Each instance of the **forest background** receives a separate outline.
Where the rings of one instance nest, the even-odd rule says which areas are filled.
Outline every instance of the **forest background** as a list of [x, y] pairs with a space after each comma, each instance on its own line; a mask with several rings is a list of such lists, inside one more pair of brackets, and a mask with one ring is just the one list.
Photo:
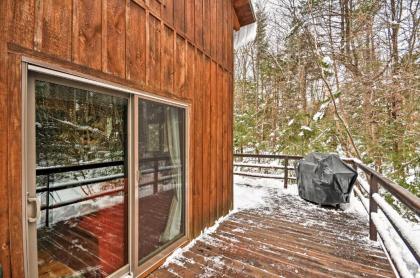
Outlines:
[[235, 50], [235, 108], [234, 146], [236, 152], [293, 154], [304, 155], [313, 151], [338, 153], [344, 156], [357, 157], [420, 197], [420, 73], [419, 20], [420, 0], [260, 0], [255, 3], [255, 11], [257, 19], [257, 34], [255, 40]]

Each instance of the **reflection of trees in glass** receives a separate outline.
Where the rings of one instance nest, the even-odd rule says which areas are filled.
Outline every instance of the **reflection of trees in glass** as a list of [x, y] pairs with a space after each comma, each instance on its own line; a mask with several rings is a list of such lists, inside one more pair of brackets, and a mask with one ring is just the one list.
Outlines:
[[161, 104], [152, 102], [147, 102], [142, 100], [140, 107], [140, 119], [139, 131], [140, 141], [143, 143], [139, 145], [140, 150], [144, 157], [151, 157], [156, 155], [161, 156], [165, 155], [168, 151], [165, 132], [165, 106]]
[[[124, 160], [124, 150], [126, 138], [127, 99], [109, 95], [42, 81], [36, 81], [36, 162], [38, 167], [43, 167], [63, 165], [75, 165], [85, 163]], [[77, 176], [84, 178], [107, 174], [121, 173], [121, 167], [107, 168], [73, 173], [73, 180]], [[63, 175], [55, 175], [55, 181], [71, 178]]]

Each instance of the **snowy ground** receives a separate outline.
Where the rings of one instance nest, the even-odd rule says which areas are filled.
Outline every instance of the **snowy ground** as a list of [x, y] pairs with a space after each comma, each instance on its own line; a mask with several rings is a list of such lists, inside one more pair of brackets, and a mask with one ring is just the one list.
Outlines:
[[[279, 199], [272, 197], [279, 196], [290, 195], [293, 201], [295, 197], [297, 202], [302, 202], [298, 195], [297, 186], [291, 183], [287, 189], [283, 189], [282, 182], [276, 179], [260, 179], [236, 176], [234, 178], [234, 210], [228, 215], [219, 219], [214, 226], [207, 229], [197, 238], [185, 247], [177, 250], [168, 258], [163, 267], [167, 267], [170, 264], [184, 264], [186, 259], [182, 254], [189, 250], [199, 241], [212, 240], [211, 234], [215, 232], [223, 221], [227, 219], [231, 219], [236, 212], [249, 209], [256, 209], [261, 211], [268, 210], [272, 207], [278, 206], [280, 204], [272, 204], [273, 200]], [[402, 260], [406, 265], [407, 269], [411, 276], [406, 277], [420, 277], [419, 272], [419, 266], [403, 244], [399, 243], [397, 237], [392, 230], [388, 232], [395, 241]], [[290, 211], [291, 215], [296, 214], [296, 221], [306, 227], [317, 226], [322, 226], [322, 219], [312, 219], [305, 213], [309, 211], [318, 210], [325, 210], [309, 203], [308, 206], [300, 212]], [[350, 204], [344, 208], [344, 212], [354, 216], [348, 218], [358, 219], [368, 225], [368, 217], [360, 201], [356, 197], [352, 196]], [[378, 243], [370, 241], [367, 236], [367, 226], [366, 229], [366, 236], [354, 240], [366, 245], [379, 246]], [[412, 228], [414, 232], [419, 231], [417, 226]], [[347, 237], [344, 233], [342, 236]]]

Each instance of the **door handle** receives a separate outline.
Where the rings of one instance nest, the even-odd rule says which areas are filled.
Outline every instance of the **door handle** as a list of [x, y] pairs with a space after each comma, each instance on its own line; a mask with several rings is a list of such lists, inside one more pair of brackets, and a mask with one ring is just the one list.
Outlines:
[[35, 203], [36, 208], [36, 212], [35, 217], [28, 217], [28, 222], [31, 223], [36, 223], [39, 218], [41, 214], [41, 204], [37, 197], [28, 197], [27, 200], [28, 204], [32, 204]]

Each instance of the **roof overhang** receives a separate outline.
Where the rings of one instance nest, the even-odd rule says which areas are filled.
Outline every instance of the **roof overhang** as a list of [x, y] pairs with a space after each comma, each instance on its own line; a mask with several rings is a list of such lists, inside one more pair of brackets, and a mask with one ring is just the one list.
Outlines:
[[238, 25], [240, 26], [235, 26], [238, 30], [241, 26], [242, 27], [255, 22], [256, 20], [255, 15], [251, 1], [252, 0], [232, 0], [232, 2], [238, 21]]

